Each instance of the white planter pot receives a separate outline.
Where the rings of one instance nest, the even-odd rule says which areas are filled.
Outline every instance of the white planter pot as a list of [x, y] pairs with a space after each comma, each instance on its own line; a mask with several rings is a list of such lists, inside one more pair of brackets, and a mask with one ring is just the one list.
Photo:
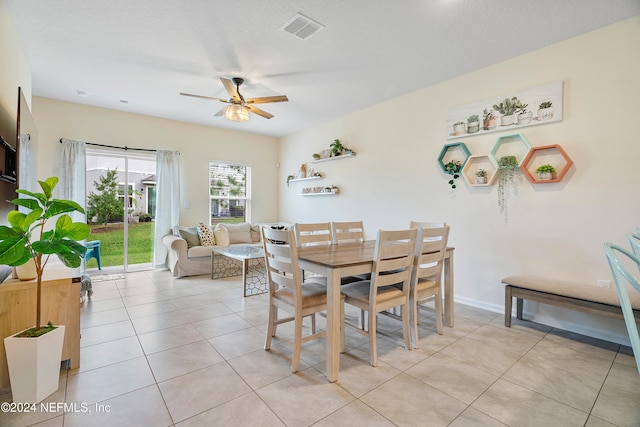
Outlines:
[[463, 124], [455, 124], [453, 127], [453, 135], [458, 136], [458, 135], [462, 135], [466, 132], [465, 129], [465, 125]]
[[469, 122], [467, 128], [467, 132], [470, 133], [477, 133], [480, 129], [480, 123], [478, 122]]
[[553, 106], [548, 108], [542, 109], [538, 109], [537, 114], [537, 118], [539, 121], [548, 120], [552, 119], [554, 115], [554, 110]]
[[541, 172], [539, 173], [538, 174], [539, 180], [551, 180], [552, 178], [552, 173], [550, 172]]
[[36, 338], [18, 338], [11, 336], [4, 339], [13, 401], [19, 403], [38, 403], [58, 390], [61, 357], [65, 333], [65, 326], [61, 325], [54, 330]]
[[533, 116], [533, 112], [529, 111], [529, 112], [519, 114], [518, 117], [518, 123], [519, 125], [526, 124], [531, 122]]
[[515, 123], [516, 121], [516, 115], [514, 114], [511, 115], [501, 116], [501, 125], [504, 126], [511, 125]]
[[31, 280], [37, 278], [37, 271], [34, 259], [32, 257], [28, 262], [22, 265], [16, 267], [16, 273], [17, 277], [21, 280]]
[[485, 184], [486, 182], [486, 177], [477, 177], [476, 175], [475, 182], [477, 184]]

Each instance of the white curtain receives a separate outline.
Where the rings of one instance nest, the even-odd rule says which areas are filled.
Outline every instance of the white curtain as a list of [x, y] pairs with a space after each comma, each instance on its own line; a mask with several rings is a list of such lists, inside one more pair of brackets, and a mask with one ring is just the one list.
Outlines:
[[[73, 200], [86, 209], [86, 145], [84, 142], [62, 139], [62, 148], [58, 166], [59, 170], [58, 176], [59, 182], [56, 188], [57, 197], [61, 199]], [[86, 222], [86, 216], [78, 212], [72, 212], [70, 215], [74, 221], [82, 222]]]
[[36, 183], [34, 171], [35, 162], [32, 143], [29, 134], [20, 134], [19, 163], [19, 167], [18, 171], [19, 175], [18, 180], [19, 184], [19, 188], [34, 192], [36, 189]]
[[[20, 134], [19, 160], [18, 175], [18, 188], [34, 192], [37, 192], [34, 170], [33, 170], [35, 162], [30, 135], [26, 134]], [[19, 206], [18, 210], [26, 214], [29, 210], [23, 206]], [[24, 197], [21, 195], [17, 195], [16, 193], [15, 197]]]
[[156, 209], [154, 243], [154, 267], [158, 267], [166, 264], [166, 259], [168, 251], [162, 242], [162, 238], [166, 235], [170, 233], [173, 228], [179, 224], [180, 197], [179, 166], [179, 152], [171, 151], [158, 150], [156, 164]]

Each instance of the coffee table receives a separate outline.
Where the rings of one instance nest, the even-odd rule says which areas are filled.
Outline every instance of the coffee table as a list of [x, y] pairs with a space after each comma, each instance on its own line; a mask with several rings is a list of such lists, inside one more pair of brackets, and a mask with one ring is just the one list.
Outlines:
[[268, 292], [268, 283], [265, 266], [264, 253], [262, 246], [252, 245], [235, 245], [226, 247], [214, 247], [212, 250], [212, 279], [216, 279], [241, 275], [243, 279], [244, 297]]

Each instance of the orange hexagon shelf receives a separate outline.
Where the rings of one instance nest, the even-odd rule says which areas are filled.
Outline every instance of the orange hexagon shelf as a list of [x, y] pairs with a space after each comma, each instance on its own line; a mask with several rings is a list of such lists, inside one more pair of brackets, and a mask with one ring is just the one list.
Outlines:
[[[571, 159], [560, 145], [555, 144], [543, 146], [532, 147], [522, 163], [522, 169], [526, 177], [531, 183], [536, 184], [560, 182], [568, 171], [573, 163]], [[556, 171], [555, 176], [548, 180], [536, 179], [536, 169], [543, 164], [549, 164], [553, 166]]]

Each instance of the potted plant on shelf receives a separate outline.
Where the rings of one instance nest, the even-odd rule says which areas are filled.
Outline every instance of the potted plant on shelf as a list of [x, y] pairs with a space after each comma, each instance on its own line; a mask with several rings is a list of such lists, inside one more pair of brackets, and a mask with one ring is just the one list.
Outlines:
[[516, 173], [520, 167], [516, 156], [509, 156], [502, 156], [498, 161], [498, 202], [501, 212], [504, 212], [506, 207], [507, 193], [507, 189], [508, 185], [514, 184]]
[[345, 148], [339, 139], [335, 139], [333, 143], [329, 144], [332, 150], [332, 155], [334, 156], [338, 156], [342, 154]]
[[486, 130], [491, 130], [497, 127], [497, 117], [492, 109], [486, 110], [488, 109], [484, 109], [483, 114], [483, 129]]
[[[64, 325], [55, 326], [49, 322], [45, 327], [41, 323], [41, 311], [42, 275], [51, 255], [56, 254], [64, 265], [71, 268], [78, 268], [87, 248], [78, 242], [85, 239], [89, 234], [89, 227], [84, 222], [74, 222], [67, 213], [74, 212], [84, 213], [84, 209], [77, 203], [69, 200], [54, 199], [52, 193], [58, 181], [58, 177], [51, 177], [43, 181], [38, 181], [43, 193], [34, 193], [20, 188], [16, 192], [28, 197], [15, 199], [10, 202], [22, 207], [30, 212], [24, 213], [14, 210], [8, 213], [7, 219], [10, 226], [0, 225], [0, 263], [12, 266], [19, 266], [33, 260], [36, 270], [36, 311], [35, 326], [4, 339], [13, 398], [13, 402], [38, 403], [58, 389], [60, 362], [64, 337]], [[46, 230], [48, 221], [58, 216], [54, 228]]]
[[537, 118], [539, 121], [548, 120], [553, 118], [554, 112], [553, 105], [551, 101], [546, 101], [539, 104], [539, 108], [537, 112]]
[[487, 176], [487, 172], [486, 170], [481, 168], [482, 169], [477, 170], [475, 174], [476, 178], [475, 179], [475, 183], [478, 184], [486, 184]]
[[444, 165], [445, 172], [453, 177], [449, 182], [448, 182], [452, 189], [456, 189], [455, 179], [459, 178], [462, 167], [461, 162], [456, 160], [452, 160]]
[[459, 122], [455, 122], [453, 126], [453, 135], [456, 136], [463, 135], [465, 132], [465, 123], [462, 121], [457, 121]]
[[545, 164], [540, 166], [535, 170], [538, 174], [538, 179], [541, 180], [549, 180], [553, 179], [553, 175], [556, 173], [555, 169], [552, 165], [548, 164]]
[[479, 119], [478, 115], [472, 115], [468, 117], [467, 122], [467, 132], [470, 133], [474, 133], [478, 132], [480, 128]]
[[318, 160], [321, 159], [321, 154], [317, 153], [313, 153], [312, 156], [314, 160]]
[[502, 114], [501, 121], [502, 126], [512, 125], [516, 122], [516, 118], [515, 114], [518, 109], [519, 101], [515, 96], [511, 98], [506, 98], [499, 104], [494, 104], [492, 108]]
[[517, 111], [520, 113], [517, 116], [517, 124], [520, 125], [527, 124], [531, 122], [533, 116], [533, 112], [527, 110], [528, 104], [522, 104], [519, 100], [518, 103], [518, 107]]

